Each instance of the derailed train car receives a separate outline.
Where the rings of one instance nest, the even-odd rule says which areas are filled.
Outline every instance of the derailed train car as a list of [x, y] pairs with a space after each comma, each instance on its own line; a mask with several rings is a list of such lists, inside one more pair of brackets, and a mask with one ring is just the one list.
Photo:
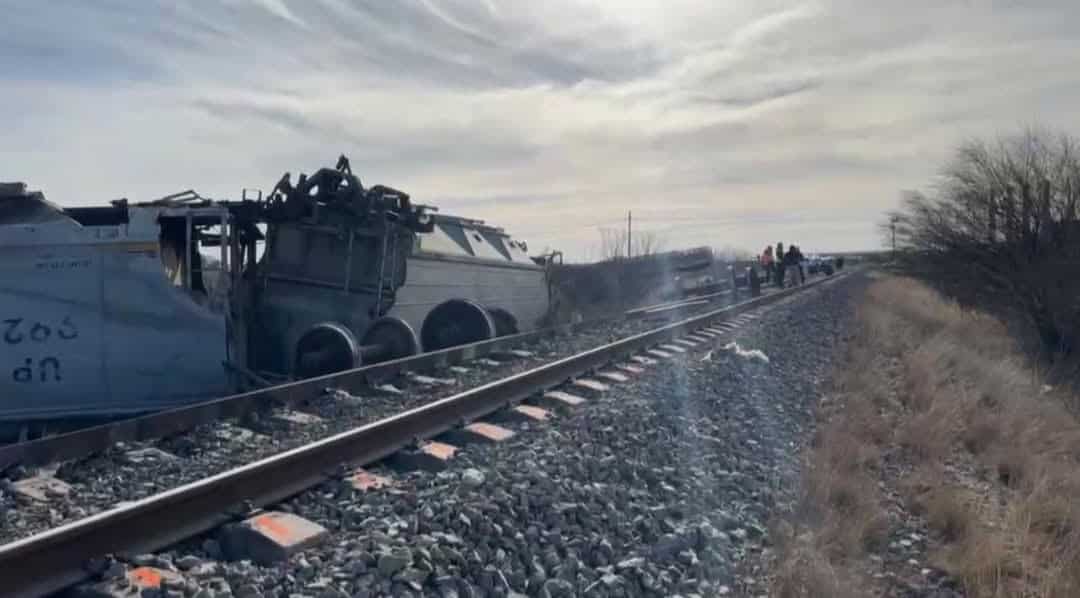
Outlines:
[[292, 183], [287, 173], [268, 196], [229, 202], [208, 201], [190, 192], [147, 203], [116, 202], [104, 207], [61, 208], [20, 184], [0, 185], [0, 422], [22, 426], [25, 422], [115, 416], [162, 409], [235, 391], [240, 380], [303, 378], [535, 328], [548, 313], [549, 293], [546, 269], [528, 256], [526, 244], [483, 222], [438, 214], [431, 208], [414, 204], [406, 193], [379, 185], [365, 189], [343, 157], [335, 169], [325, 168]]
[[293, 185], [286, 177], [277, 185], [267, 204], [266, 251], [255, 269], [250, 290], [252, 317], [244, 320], [258, 323], [248, 332], [256, 369], [308, 377], [357, 366], [365, 362], [397, 358], [535, 328], [547, 312], [549, 303], [546, 270], [528, 256], [526, 244], [483, 222], [433, 213], [429, 207], [413, 205], [405, 193], [379, 185], [365, 191], [344, 160], [333, 170], [325, 168]]

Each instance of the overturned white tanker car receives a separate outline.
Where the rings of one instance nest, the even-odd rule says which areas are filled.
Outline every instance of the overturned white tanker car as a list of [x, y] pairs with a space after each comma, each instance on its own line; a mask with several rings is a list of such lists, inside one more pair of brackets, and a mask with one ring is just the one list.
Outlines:
[[335, 169], [324, 168], [293, 183], [287, 173], [268, 196], [229, 202], [209, 201], [189, 191], [152, 202], [131, 204], [122, 200], [103, 207], [60, 208], [21, 184], [0, 184], [0, 418], [8, 423], [122, 415], [156, 410], [236, 391], [241, 380], [309, 377], [535, 328], [546, 317], [550, 302], [547, 269], [527, 254], [527, 245], [482, 222], [434, 213], [432, 208], [413, 204], [406, 193], [379, 185], [364, 189], [343, 156]]

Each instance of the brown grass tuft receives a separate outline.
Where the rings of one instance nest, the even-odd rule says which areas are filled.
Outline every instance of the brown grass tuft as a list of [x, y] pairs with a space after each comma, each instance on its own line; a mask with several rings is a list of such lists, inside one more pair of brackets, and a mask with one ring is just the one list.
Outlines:
[[[922, 285], [906, 279], [885, 277], [872, 284], [855, 310], [857, 327], [831, 381], [834, 393], [819, 411], [820, 425], [807, 457], [803, 500], [797, 512], [805, 531], [779, 553], [774, 596], [843, 596], [841, 580], [869, 582], [855, 573], [868, 552], [883, 551], [891, 528], [879, 482], [896, 487], [908, 511], [924, 518], [937, 545], [935, 560], [961, 583], [971, 597], [1026, 596], [1045, 598], [1080, 596], [1080, 424], [1068, 406], [1080, 405], [1080, 399], [1060, 390], [1049, 394], [1018, 353], [1017, 346], [1000, 321], [964, 310]], [[901, 479], [891, 478], [906, 469], [891, 461], [887, 468], [883, 456], [900, 457], [911, 470]], [[877, 593], [864, 585], [857, 595]]]
[[915, 467], [911, 472], [897, 483], [899, 489], [909, 511], [915, 515], [925, 516], [925, 508], [929, 495], [938, 488], [945, 475], [941, 469], [939, 464], [924, 462]]
[[972, 414], [972, 418], [959, 434], [966, 450], [975, 455], [979, 455], [1000, 443], [1002, 436], [1001, 424], [999, 414], [989, 413], [984, 409], [978, 409]]
[[970, 531], [965, 540], [945, 551], [944, 561], [947, 567], [962, 583], [966, 594], [975, 598], [1018, 595], [1017, 591], [1022, 588], [1024, 569], [1023, 562], [1013, 547], [1008, 544], [1001, 534], [976, 528]]
[[897, 443], [914, 457], [920, 460], [940, 461], [950, 454], [955, 435], [957, 413], [953, 410], [943, 407], [937, 407], [912, 416], [897, 427], [896, 434]]
[[1005, 441], [1000, 443], [987, 457], [988, 464], [992, 466], [992, 470], [997, 482], [1011, 489], [1022, 489], [1026, 483], [1030, 483], [1033, 478], [1032, 473], [1036, 466], [1036, 458], [1029, 453], [1024, 446]]
[[780, 550], [777, 568], [772, 579], [770, 595], [779, 598], [853, 598], [863, 595], [857, 591], [858, 584], [852, 574], [841, 567], [834, 566], [831, 561], [815, 544], [812, 534], [806, 534], [791, 540]]
[[1053, 474], [1044, 472], [1042, 477], [1034, 483], [1031, 491], [1022, 495], [1015, 501], [1010, 518], [1013, 527], [1041, 537], [1045, 540], [1065, 545], [1069, 548], [1075, 548], [1080, 554], [1080, 505], [1077, 501], [1080, 491], [1080, 471], [1075, 470], [1070, 466], [1066, 472], [1063, 467]]
[[889, 526], [880, 503], [880, 493], [876, 481], [864, 471], [848, 468], [813, 467], [809, 470], [804, 483], [806, 491], [800, 511], [805, 519], [817, 522], [817, 543], [822, 551], [835, 558], [857, 557], [880, 547], [888, 536]]
[[921, 503], [921, 511], [925, 513], [926, 520], [931, 529], [938, 533], [944, 542], [951, 543], [965, 540], [973, 528], [977, 526], [979, 517], [972, 500], [968, 493], [955, 487], [941, 487], [931, 491], [926, 495]]

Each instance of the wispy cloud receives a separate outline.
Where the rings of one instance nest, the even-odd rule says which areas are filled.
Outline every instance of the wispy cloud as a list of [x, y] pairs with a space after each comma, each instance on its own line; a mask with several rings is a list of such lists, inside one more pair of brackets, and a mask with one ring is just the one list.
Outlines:
[[875, 219], [897, 199], [897, 190], [927, 182], [952, 144], [969, 135], [992, 135], [1035, 120], [1080, 132], [1080, 40], [1070, 25], [1080, 16], [1080, 5], [1070, 0], [1031, 2], [940, 2], [868, 3], [858, 0], [736, 2], [732, 0], [554, 0], [538, 3], [454, 0], [207, 0], [188, 4], [158, 0], [100, 3], [0, 0], [6, 33], [0, 40], [0, 115], [4, 116], [4, 142], [0, 144], [0, 179], [23, 179], [63, 204], [84, 204], [118, 197], [149, 198], [187, 187], [230, 198], [243, 186], [269, 186], [285, 171], [314, 170], [346, 152], [365, 182], [389, 184], [409, 191], [417, 200], [527, 233], [532, 247], [558, 246], [579, 257], [598, 242], [598, 227], [618, 225], [632, 209], [641, 227], [667, 236], [669, 246], [698, 244], [756, 246], [792, 240], [811, 250], [876, 246]]

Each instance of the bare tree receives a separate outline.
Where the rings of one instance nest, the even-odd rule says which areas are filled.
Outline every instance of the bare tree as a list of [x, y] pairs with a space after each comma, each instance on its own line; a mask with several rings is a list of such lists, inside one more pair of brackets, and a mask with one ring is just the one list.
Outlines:
[[642, 231], [634, 233], [632, 240], [632, 256], [648, 256], [655, 255], [664, 250], [665, 244], [664, 239], [656, 233], [651, 231]]
[[625, 229], [610, 228], [601, 228], [599, 232], [601, 237], [600, 246], [600, 253], [601, 261], [607, 261], [626, 257], [626, 233]]
[[891, 238], [894, 233], [904, 267], [930, 281], [963, 302], [991, 308], [1034, 331], [1046, 351], [1066, 355], [1074, 350], [1080, 323], [1080, 147], [1074, 138], [1031, 128], [1020, 135], [992, 143], [976, 140], [962, 144], [929, 192], [905, 191], [901, 209], [890, 214], [882, 230]]
[[[601, 259], [605, 261], [617, 259], [627, 258], [627, 230], [618, 228], [600, 228], [601, 237], [600, 250]], [[654, 255], [662, 251], [664, 244], [662, 238], [653, 231], [633, 231], [630, 237], [630, 257], [635, 258]]]

